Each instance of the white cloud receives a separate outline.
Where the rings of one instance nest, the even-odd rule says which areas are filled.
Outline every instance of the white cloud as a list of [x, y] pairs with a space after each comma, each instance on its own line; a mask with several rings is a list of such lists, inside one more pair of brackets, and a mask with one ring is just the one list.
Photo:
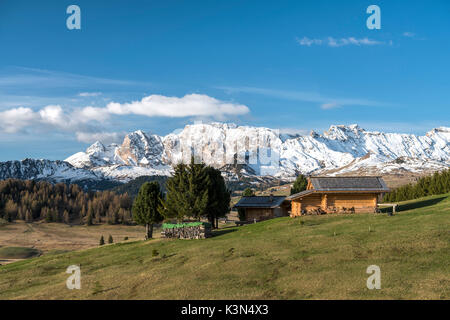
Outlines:
[[110, 114], [106, 108], [102, 108], [96, 107], [88, 106], [81, 109], [75, 110], [73, 113], [74, 118], [75, 118], [79, 121], [85, 123], [91, 121], [103, 122], [109, 119]]
[[94, 97], [102, 95], [102, 93], [100, 92], [82, 92], [78, 94], [79, 96], [84, 97]]
[[76, 137], [78, 141], [88, 143], [92, 143], [96, 141], [101, 141], [103, 144], [118, 143], [122, 142], [124, 137], [126, 133], [124, 132], [77, 132]]
[[119, 115], [125, 115], [129, 114], [142, 115], [150, 117], [158, 116], [165, 117], [178, 117], [205, 116], [217, 118], [221, 118], [228, 115], [243, 115], [249, 113], [249, 108], [244, 105], [221, 101], [203, 94], [189, 94], [181, 98], [175, 97], [168, 97], [160, 95], [152, 95], [145, 97], [141, 100], [123, 104], [112, 102], [107, 105], [106, 109], [109, 113]]
[[247, 106], [229, 102], [224, 102], [206, 95], [198, 94], [189, 94], [181, 98], [156, 95], [151, 95], [141, 100], [123, 104], [112, 102], [103, 107], [96, 107], [88, 106], [81, 108], [64, 110], [60, 105], [49, 105], [36, 111], [30, 108], [20, 107], [0, 112], [0, 132], [9, 133], [24, 131], [37, 133], [45, 131], [50, 131], [75, 133], [78, 141], [89, 142], [97, 140], [108, 141], [120, 141], [120, 137], [124, 137], [122, 133], [109, 133], [104, 130], [104, 124], [108, 125], [108, 121], [112, 115], [120, 116], [133, 115], [139, 115], [149, 117], [209, 117], [223, 120], [226, 116], [247, 114], [249, 110]]
[[392, 104], [372, 100], [357, 98], [342, 98], [325, 96], [317, 92], [313, 92], [291, 91], [250, 87], [216, 87], [230, 93], [238, 92], [245, 93], [258, 94], [283, 99], [297, 101], [311, 102], [319, 104], [324, 109], [329, 109], [344, 106], [370, 106], [368, 107], [392, 106]]
[[65, 113], [60, 105], [49, 105], [39, 110], [35, 111], [30, 108], [21, 107], [15, 108], [0, 112], [0, 132], [13, 133], [24, 131], [33, 131], [57, 129], [59, 130], [68, 131], [74, 130], [78, 124], [77, 120], [72, 117], [70, 113]]
[[296, 39], [297, 43], [303, 46], [307, 46], [309, 47], [313, 45], [326, 45], [330, 47], [339, 47], [351, 45], [362, 46], [366, 46], [381, 45], [386, 43], [379, 41], [370, 39], [366, 37], [358, 39], [354, 37], [342, 38], [339, 39], [331, 37], [327, 37], [326, 39], [311, 39], [307, 37], [303, 37], [302, 39]]
[[67, 88], [77, 88], [77, 92], [88, 93], [89, 88], [101, 86], [110, 86], [121, 87], [125, 86], [130, 87], [147, 87], [152, 85], [152, 83], [127, 80], [121, 80], [97, 77], [89, 76], [57, 71], [41, 69], [21, 67], [12, 67], [2, 71], [0, 78], [0, 85], [5, 87], [14, 86], [33, 86], [38, 85], [40, 89], [45, 88], [58, 88], [62, 87]]
[[307, 37], [303, 37], [302, 39], [296, 39], [299, 44], [305, 46], [310, 46], [314, 44], [315, 45], [321, 45], [323, 42], [323, 40], [319, 39], [311, 39]]
[[44, 108], [38, 112], [42, 122], [57, 126], [63, 126], [68, 120], [67, 116], [64, 113], [60, 105], [49, 105]]
[[325, 103], [321, 105], [321, 108], [327, 110], [325, 109], [330, 109], [335, 108], [341, 106], [338, 103], [334, 102], [328, 102], [330, 103]]
[[18, 132], [31, 125], [38, 117], [33, 111], [33, 110], [29, 108], [19, 107], [20, 108], [15, 108], [8, 110], [0, 112], [0, 131], [8, 133], [14, 133]]

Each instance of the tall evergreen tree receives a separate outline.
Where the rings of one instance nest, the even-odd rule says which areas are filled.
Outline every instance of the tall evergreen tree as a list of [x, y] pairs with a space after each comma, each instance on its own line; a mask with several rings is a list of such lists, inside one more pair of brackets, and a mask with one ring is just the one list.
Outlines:
[[174, 175], [168, 179], [166, 184], [167, 194], [166, 198], [160, 207], [161, 214], [168, 218], [175, 218], [179, 221], [182, 221], [186, 217], [194, 218], [198, 220], [200, 217], [205, 216], [208, 205], [208, 178], [204, 164], [196, 164], [192, 157], [190, 165], [178, 164], [174, 169]]
[[161, 198], [162, 197], [160, 187], [158, 182], [155, 181], [151, 182], [147, 182], [142, 185], [134, 202], [132, 209], [133, 214], [133, 218], [135, 222], [141, 225], [145, 225], [146, 231], [145, 239], [149, 239], [152, 238], [153, 228], [153, 224], [161, 222], [163, 220], [163, 216], [159, 213], [158, 208], [160, 206]]
[[306, 177], [304, 175], [300, 174], [301, 175], [298, 175], [291, 189], [291, 195], [301, 192], [305, 190], [306, 190], [308, 182]]
[[206, 210], [206, 214], [209, 221], [213, 227], [218, 228], [218, 218], [223, 217], [228, 213], [231, 196], [231, 192], [227, 189], [224, 178], [222, 176], [220, 170], [215, 169], [209, 166], [204, 168], [207, 177], [208, 193], [208, 200]]
[[159, 211], [164, 217], [169, 218], [176, 218], [180, 223], [184, 217], [188, 215], [188, 211], [186, 206], [184, 205], [185, 201], [184, 199], [187, 188], [188, 183], [186, 165], [181, 163], [174, 167], [174, 172], [173, 176], [168, 179], [166, 183], [166, 189], [167, 191], [165, 200], [162, 201]]

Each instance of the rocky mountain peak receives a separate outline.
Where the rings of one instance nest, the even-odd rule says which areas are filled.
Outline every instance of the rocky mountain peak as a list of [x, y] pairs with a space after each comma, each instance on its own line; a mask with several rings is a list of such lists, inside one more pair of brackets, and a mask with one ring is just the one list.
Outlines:
[[[163, 137], [139, 130], [126, 135], [122, 144], [105, 146], [96, 142], [84, 152], [80, 152], [66, 159], [75, 167], [100, 171], [110, 177], [122, 179], [144, 175], [170, 174], [173, 165], [190, 159], [189, 152], [194, 152], [202, 157], [203, 162], [226, 171], [230, 164], [229, 159], [238, 159], [247, 173], [258, 175], [270, 174], [279, 177], [293, 178], [299, 173], [308, 174], [331, 170], [337, 172], [372, 167], [382, 170], [425, 170], [429, 165], [432, 169], [450, 167], [450, 129], [444, 127], [433, 129], [425, 137], [409, 134], [387, 133], [366, 131], [356, 124], [348, 125], [332, 125], [322, 136], [313, 131], [308, 135], [295, 135], [280, 134], [278, 130], [261, 127], [243, 126], [215, 122], [217, 123], [187, 125], [183, 129]], [[400, 157], [410, 159], [402, 163], [390, 163]], [[413, 163], [421, 163], [423, 169]]]

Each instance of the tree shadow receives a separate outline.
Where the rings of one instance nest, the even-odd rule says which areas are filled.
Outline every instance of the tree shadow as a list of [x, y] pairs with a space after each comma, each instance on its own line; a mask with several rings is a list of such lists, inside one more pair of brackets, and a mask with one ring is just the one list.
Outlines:
[[414, 209], [421, 208], [434, 205], [446, 199], [446, 197], [441, 197], [437, 198], [431, 199], [421, 201], [404, 204], [399, 205], [397, 208], [398, 211], [403, 211], [410, 210]]
[[221, 229], [216, 229], [212, 231], [212, 236], [214, 237], [223, 235], [229, 233], [234, 232], [236, 231], [236, 227], [232, 226], [228, 227], [225, 227]]
[[393, 208], [390, 206], [385, 206], [387, 207], [382, 206], [384, 207], [379, 208], [379, 212], [381, 213], [385, 213], [392, 212]]
[[[410, 210], [414, 209], [421, 208], [437, 204], [438, 203], [447, 198], [445, 197], [438, 197], [440, 198], [431, 199], [415, 202], [404, 204], [398, 205], [396, 209], [397, 212], [402, 211]], [[382, 213], [389, 213], [393, 212], [393, 210], [392, 206], [388, 206], [384, 207], [379, 208], [379, 212]], [[383, 206], [383, 203], [379, 204]]]

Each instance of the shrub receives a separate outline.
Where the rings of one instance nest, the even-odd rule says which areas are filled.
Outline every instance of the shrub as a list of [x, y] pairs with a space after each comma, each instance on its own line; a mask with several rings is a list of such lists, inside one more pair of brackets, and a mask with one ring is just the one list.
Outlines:
[[247, 188], [243, 191], [242, 196], [245, 197], [250, 197], [255, 196], [255, 192], [250, 188]]

